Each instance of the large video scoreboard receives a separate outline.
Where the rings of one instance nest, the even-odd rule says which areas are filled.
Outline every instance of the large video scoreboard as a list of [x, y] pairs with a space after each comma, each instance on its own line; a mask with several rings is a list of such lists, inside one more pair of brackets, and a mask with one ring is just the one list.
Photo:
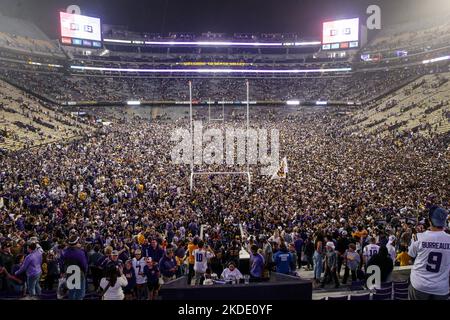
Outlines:
[[61, 39], [62, 45], [69, 45], [94, 48], [102, 48], [101, 22], [99, 18], [90, 17], [81, 15], [68, 13], [64, 12], [60, 12]]
[[352, 19], [347, 19], [324, 22], [323, 25], [322, 50], [330, 50], [353, 49], [359, 47], [359, 18], [350, 18]]

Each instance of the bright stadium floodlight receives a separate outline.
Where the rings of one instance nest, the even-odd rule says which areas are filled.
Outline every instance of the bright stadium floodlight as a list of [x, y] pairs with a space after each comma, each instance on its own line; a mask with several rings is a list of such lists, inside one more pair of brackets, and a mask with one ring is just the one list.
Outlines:
[[272, 43], [250, 42], [240, 42], [218, 41], [164, 41], [145, 41], [145, 44], [154, 45], [186, 45], [209, 46], [282, 46], [282, 43]]
[[321, 41], [312, 41], [308, 42], [295, 42], [294, 45], [297, 46], [302, 46], [317, 45], [321, 45]]
[[316, 101], [316, 103], [314, 104], [319, 105], [327, 105], [327, 101]]
[[298, 100], [290, 100], [286, 101], [286, 104], [292, 106], [296, 106], [300, 105], [300, 101]]
[[424, 60], [421, 62], [424, 64], [432, 63], [441, 61], [448, 60], [450, 59], [450, 55], [446, 56], [444, 56], [432, 59]]
[[320, 45], [322, 41], [296, 42], [288, 42], [284, 43], [276, 42], [243, 42], [221, 41], [153, 41], [131, 40], [109, 39], [104, 39], [104, 42], [131, 44], [159, 45], [175, 45], [173, 46], [182, 45], [209, 46], [266, 46], [271, 47], [280, 46], [303, 46]]
[[127, 101], [127, 105], [132, 106], [142, 105], [141, 104], [141, 102], [139, 101]]
[[110, 39], [105, 39], [102, 41], [106, 42], [119, 43], [130, 44], [133, 42], [129, 40]]
[[72, 69], [78, 70], [105, 71], [125, 72], [158, 73], [246, 73], [277, 74], [300, 73], [313, 73], [336, 72], [347, 72], [352, 70], [352, 68], [333, 68], [325, 69], [327, 68], [319, 69], [258, 69], [216, 69], [212, 68], [202, 69], [203, 68], [197, 69], [138, 69], [116, 68], [91, 67], [85, 66], [71, 66]]

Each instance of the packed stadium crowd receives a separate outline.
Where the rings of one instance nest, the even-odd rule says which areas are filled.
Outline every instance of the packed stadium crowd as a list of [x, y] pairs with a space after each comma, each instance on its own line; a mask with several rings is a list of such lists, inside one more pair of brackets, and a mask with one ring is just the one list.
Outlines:
[[[172, 162], [173, 141], [170, 136], [179, 127], [189, 128], [186, 114], [177, 120], [146, 120], [124, 111], [116, 117], [99, 109], [90, 112], [92, 120], [74, 121], [57, 103], [72, 101], [124, 102], [130, 100], [189, 101], [187, 78], [126, 76], [122, 74], [76, 73], [67, 66], [49, 67], [55, 60], [62, 64], [70, 55], [29, 24], [1, 18], [0, 47], [8, 49], [0, 54], [0, 78], [25, 91], [27, 101], [14, 97], [5, 84], [0, 95], [0, 121], [20, 115], [26, 120], [14, 122], [15, 127], [26, 132], [37, 132], [66, 126], [79, 136], [75, 141], [61, 141], [34, 148], [0, 154], [0, 298], [61, 299], [156, 300], [162, 284], [184, 276], [188, 285], [211, 285], [217, 281], [234, 282], [241, 280], [265, 281], [274, 272], [303, 277], [306, 270], [313, 272], [314, 287], [339, 287], [366, 278], [367, 266], [380, 266], [382, 282], [389, 282], [395, 265], [410, 266], [417, 257], [417, 239], [428, 229], [438, 229], [448, 234], [450, 230], [447, 209], [450, 204], [449, 135], [430, 130], [427, 136], [410, 133], [399, 134], [394, 125], [382, 128], [386, 135], [352, 130], [355, 120], [324, 108], [292, 110], [265, 107], [252, 113], [251, 125], [255, 128], [280, 130], [280, 156], [287, 159], [286, 177], [260, 176], [259, 166], [251, 166], [250, 186], [246, 176], [206, 175], [195, 178], [195, 189], [190, 190], [190, 167]], [[354, 70], [350, 73], [290, 78], [251, 78], [250, 83], [250, 101], [320, 100], [364, 101], [403, 85], [422, 75], [448, 69], [448, 64], [422, 65], [422, 55], [392, 63], [375, 64], [376, 71]], [[384, 56], [391, 57], [400, 45], [421, 53], [441, 48], [448, 40], [448, 23], [419, 32], [390, 31], [365, 48], [368, 52], [391, 51]], [[246, 101], [245, 78], [210, 78], [193, 78], [193, 100]], [[140, 34], [144, 39], [226, 39], [223, 34], [205, 33], [198, 37], [189, 33], [173, 33], [168, 35]], [[296, 35], [269, 34], [234, 34], [232, 40], [282, 41], [297, 39]], [[225, 112], [225, 124], [245, 123], [243, 110]], [[70, 287], [70, 269], [75, 265], [81, 272], [80, 288]], [[96, 131], [85, 129], [96, 119], [112, 120], [110, 125]], [[391, 109], [400, 102], [393, 100], [382, 106], [373, 101], [373, 108], [379, 112]], [[422, 281], [444, 290], [449, 288], [433, 276]], [[122, 38], [136, 34], [111, 29], [107, 35]], [[426, 107], [426, 112], [432, 113], [449, 102], [441, 101]], [[0, 128], [0, 143], [16, 132]], [[225, 164], [205, 168], [210, 171], [231, 171]], [[400, 111], [403, 115], [417, 106], [413, 102]], [[202, 119], [208, 118], [205, 108], [195, 113]], [[239, 258], [249, 254], [249, 269]], [[105, 66], [109, 64], [98, 58], [89, 62]], [[449, 111], [442, 110], [442, 121], [448, 121]], [[28, 54], [47, 53], [42, 57], [29, 58]], [[13, 36], [13, 24], [23, 31]], [[437, 77], [438, 87], [448, 80]], [[438, 35], [432, 42], [428, 39], [431, 33]], [[56, 103], [42, 103], [46, 97]], [[422, 294], [412, 289], [411, 296]], [[222, 129], [219, 122], [211, 127]], [[434, 58], [440, 51], [429, 53]], [[373, 121], [383, 122], [388, 116]], [[441, 298], [449, 295], [441, 290]], [[123, 58], [125, 67], [129, 56]]]
[[[0, 229], [0, 292], [4, 295], [22, 296], [25, 292], [32, 297], [40, 297], [42, 290], [58, 290], [58, 298], [80, 299], [101, 289], [103, 299], [155, 299], [161, 283], [187, 274], [189, 283], [207, 284], [217, 278], [234, 279], [244, 277], [239, 271], [239, 251], [245, 248], [250, 254], [250, 277], [262, 280], [272, 271], [296, 275], [299, 267], [313, 268], [316, 282], [324, 286], [333, 279], [335, 287], [348, 279], [339, 279], [336, 272], [342, 268], [355, 280], [371, 263], [383, 265], [383, 280], [387, 279], [398, 254], [402, 266], [410, 261], [404, 257], [406, 249], [419, 233], [429, 227], [428, 210], [431, 205], [449, 206], [448, 137], [392, 136], [382, 139], [376, 136], [348, 135], [343, 120], [325, 112], [280, 113], [279, 109], [253, 115], [252, 126], [280, 130], [280, 154], [288, 158], [289, 170], [286, 178], [271, 180], [252, 167], [252, 182], [249, 190], [245, 177], [207, 176], [197, 179], [193, 193], [189, 191], [189, 165], [175, 165], [171, 160], [171, 133], [179, 126], [188, 126], [187, 122], [162, 121], [148, 122], [136, 117], [117, 119], [115, 125], [98, 134], [89, 134], [78, 141], [65, 144], [54, 144], [1, 157], [0, 217], [2, 222]], [[64, 270], [69, 265], [79, 265], [85, 280], [81, 289], [64, 290]], [[373, 261], [365, 248], [369, 244], [385, 247], [389, 242], [389, 258], [383, 248]], [[205, 257], [200, 263], [193, 258], [198, 252]], [[239, 118], [242, 114], [233, 114], [230, 119]], [[219, 165], [215, 170], [226, 169]]]
[[[17, 70], [0, 70], [0, 75], [6, 79], [27, 89], [50, 98], [56, 101], [98, 101], [121, 102], [131, 100], [164, 101], [184, 101], [189, 100], [188, 79], [180, 78], [147, 78], [125, 77], [87, 76], [69, 76], [59, 73], [24, 72]], [[325, 100], [352, 101], [362, 101], [377, 95], [416, 76], [430, 72], [432, 70], [419, 66], [414, 68], [404, 69], [396, 69], [389, 71], [361, 72], [350, 75], [300, 78], [266, 79], [262, 78], [250, 80], [250, 96], [252, 100], [266, 101], [296, 99], [307, 101]], [[218, 79], [204, 78], [193, 79], [193, 99], [204, 101], [211, 100], [242, 101], [246, 100], [245, 79], [227, 78]]]

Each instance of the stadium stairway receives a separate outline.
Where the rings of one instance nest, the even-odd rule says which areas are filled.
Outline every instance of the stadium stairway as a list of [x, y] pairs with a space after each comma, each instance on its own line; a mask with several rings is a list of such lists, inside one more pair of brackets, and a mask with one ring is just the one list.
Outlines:
[[80, 135], [80, 132], [87, 132], [94, 129], [87, 125], [76, 121], [68, 114], [56, 107], [52, 108], [34, 98], [30, 97], [22, 91], [10, 84], [0, 80], [0, 126], [7, 134], [0, 143], [0, 148], [10, 150], [16, 150], [31, 146], [49, 143], [73, 138]]
[[[389, 128], [394, 128], [398, 131], [417, 129], [422, 134], [428, 134], [425, 128], [431, 126], [436, 133], [444, 133], [449, 132], [448, 119], [445, 118], [445, 114], [450, 111], [450, 81], [438, 84], [438, 80], [444, 78], [450, 79], [450, 73], [444, 73], [437, 77], [434, 75], [427, 75], [422, 77], [413, 83], [411, 83], [379, 101], [376, 107], [371, 107], [358, 111], [354, 114], [350, 128], [353, 131], [363, 131], [369, 133], [381, 133], [384, 135], [389, 133]], [[388, 103], [396, 99], [396, 103], [390, 107]], [[434, 107], [443, 101], [443, 106]], [[407, 90], [412, 93], [406, 94]]]

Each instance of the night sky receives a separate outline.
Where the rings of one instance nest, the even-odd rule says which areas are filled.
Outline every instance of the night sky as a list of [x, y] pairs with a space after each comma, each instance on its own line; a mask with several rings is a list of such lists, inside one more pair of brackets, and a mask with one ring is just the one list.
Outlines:
[[124, 0], [0, 0], [0, 11], [5, 15], [16, 17], [32, 21], [52, 38], [58, 38], [58, 11], [64, 11], [70, 3], [80, 5], [83, 14], [102, 18], [103, 24], [126, 25], [131, 31], [164, 32], [225, 32], [229, 33], [238, 32], [295, 32], [305, 37], [320, 38], [322, 21], [359, 16], [364, 22], [367, 18], [366, 9], [369, 4], [376, 4], [381, 7], [382, 15], [382, 22], [384, 26], [404, 21], [418, 19], [422, 16], [450, 10], [450, 0]]

